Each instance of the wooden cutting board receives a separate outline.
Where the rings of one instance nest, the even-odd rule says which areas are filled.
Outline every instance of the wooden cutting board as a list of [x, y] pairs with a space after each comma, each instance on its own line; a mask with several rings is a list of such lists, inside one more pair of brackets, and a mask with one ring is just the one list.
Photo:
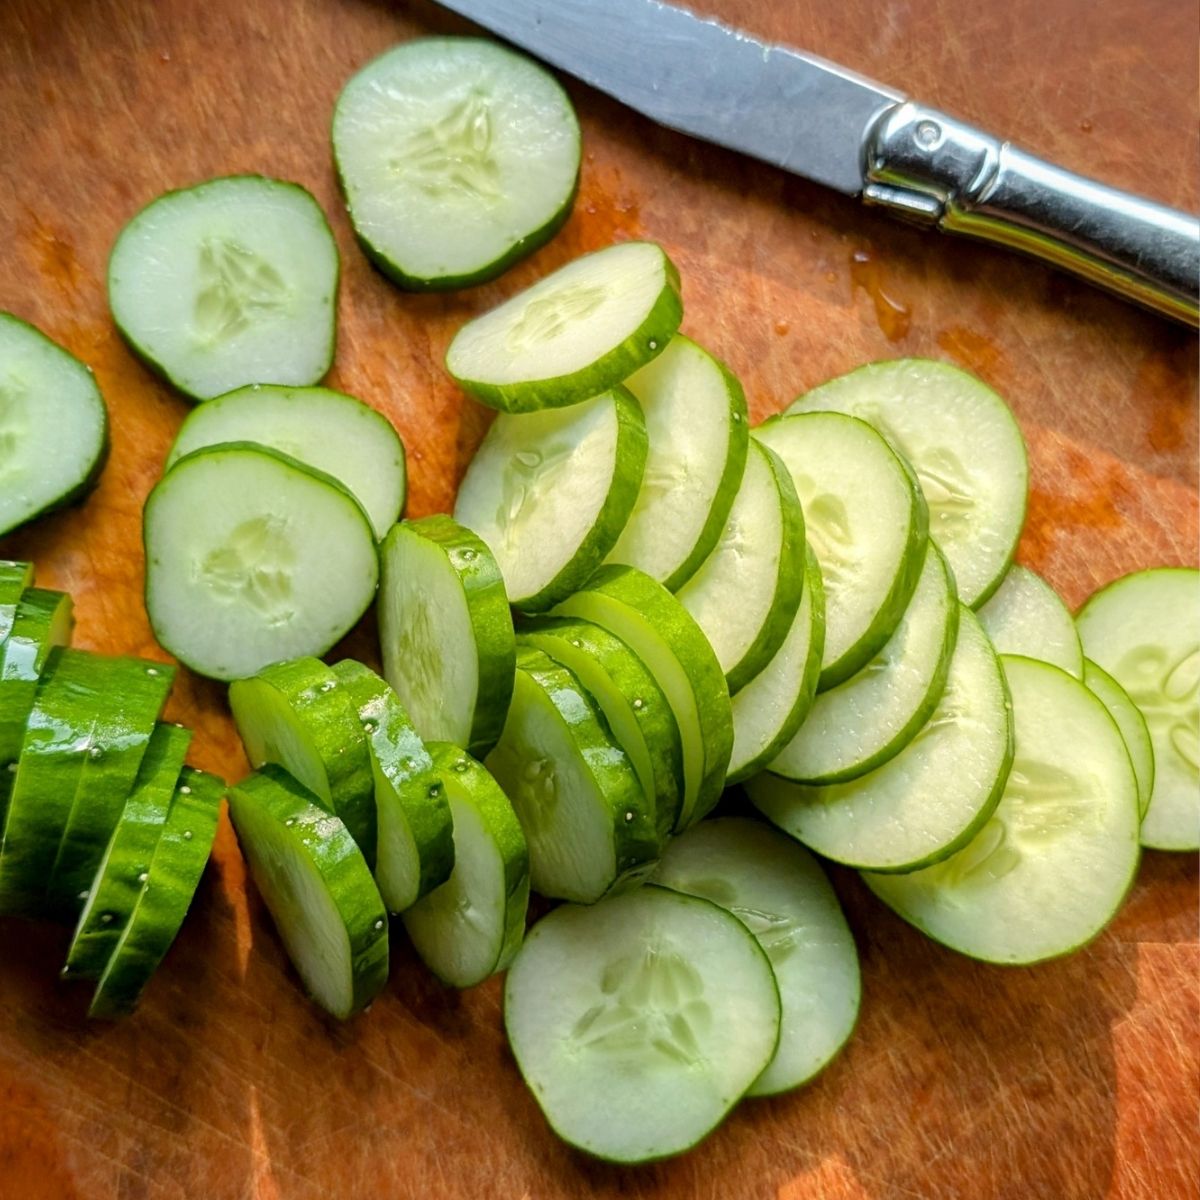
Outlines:
[[[214, 175], [255, 170], [305, 183], [329, 212], [344, 256], [337, 363], [329, 381], [385, 411], [410, 450], [410, 516], [444, 510], [487, 421], [441, 371], [450, 333], [465, 319], [579, 253], [631, 235], [661, 240], [683, 271], [688, 330], [727, 360], [745, 382], [756, 420], [828, 376], [874, 358], [920, 353], [966, 365], [1011, 401], [1030, 445], [1033, 489], [1020, 559], [1046, 574], [1072, 604], [1126, 569], [1197, 560], [1196, 339], [1181, 330], [1012, 256], [914, 232], [797, 179], [660, 130], [571, 81], [586, 135], [582, 187], [574, 216], [556, 241], [494, 285], [450, 296], [404, 296], [371, 271], [353, 243], [331, 174], [327, 132], [334, 95], [353, 70], [399, 39], [467, 28], [431, 5], [344, 0], [77, 0], [73, 3], [7, 0], [0, 8], [0, 306], [35, 322], [94, 367], [112, 413], [113, 455], [89, 502], [0, 541], [0, 557], [35, 557], [42, 582], [75, 593], [80, 646], [161, 657], [142, 611], [140, 509], [187, 405], [132, 358], [108, 320], [103, 283], [106, 254], [120, 225], [156, 193]], [[1197, 1195], [1197, 863], [1189, 856], [1146, 854], [1135, 890], [1111, 929], [1079, 955], [1028, 971], [983, 967], [932, 945], [876, 905], [851, 873], [834, 873], [862, 952], [865, 1004], [853, 1044], [819, 1081], [792, 1096], [746, 1104], [699, 1150], [673, 1162], [625, 1171], [591, 1162], [551, 1137], [505, 1050], [496, 981], [459, 996], [438, 986], [397, 939], [392, 984], [369, 1012], [346, 1026], [327, 1021], [303, 998], [223, 820], [215, 856], [186, 927], [135, 1017], [112, 1027], [84, 1023], [84, 997], [55, 981], [67, 939], [56, 929], [0, 922], [0, 1194], [12, 1200], [526, 1197], [692, 1197], [865, 1200], [899, 1197], [1048, 1200]], [[1074, 168], [1195, 211], [1197, 197], [1196, 11], [1174, 0], [1026, 0], [958, 5], [942, 0], [696, 0], [700, 7], [766, 37], [793, 42], [896, 85]], [[235, 779], [246, 769], [218, 687], [182, 672], [169, 714], [198, 727], [193, 761]], [[348, 639], [350, 653], [376, 658], [370, 625]]]

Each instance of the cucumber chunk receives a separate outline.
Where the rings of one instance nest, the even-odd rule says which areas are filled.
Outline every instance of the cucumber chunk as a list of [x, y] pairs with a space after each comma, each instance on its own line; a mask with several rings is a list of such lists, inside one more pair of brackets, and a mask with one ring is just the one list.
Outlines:
[[1102, 702], [1118, 726], [1130, 755], [1137, 782], [1140, 816], [1144, 819], [1152, 797], [1155, 774], [1154, 750], [1147, 722], [1141, 711], [1120, 684], [1094, 662], [1084, 659], [1084, 683]]
[[597, 705], [572, 672], [531, 646], [519, 649], [513, 699], [501, 737], [485, 763], [513, 805], [528, 844], [531, 889], [545, 896], [590, 904], [615, 888], [627, 886], [644, 878], [660, 849], [654, 810], [645, 795], [630, 758], [612, 738]]
[[999, 653], [1035, 658], [1058, 666], [1078, 679], [1083, 679], [1083, 655], [1079, 635], [1069, 610], [1047, 582], [1027, 568], [1014, 564], [990, 598], [978, 608], [980, 620]]
[[500, 567], [511, 604], [530, 612], [545, 610], [583, 586], [612, 548], [636, 500], [646, 459], [646, 431], [640, 408], [624, 388], [616, 387], [574, 407], [521, 416], [503, 415], [494, 421], [461, 482], [453, 517], [479, 535], [490, 548]]
[[799, 845], [755, 820], [726, 818], [704, 822], [672, 841], [664, 854], [652, 882], [713, 902], [739, 919], [750, 931], [768, 957], [778, 985], [781, 1004], [780, 1037], [773, 1059], [750, 1087], [748, 1095], [774, 1095], [807, 1082], [824, 1069], [850, 1037], [857, 1019], [861, 989], [857, 948], [836, 896], [816, 860]]
[[975, 608], [995, 590], [1007, 570], [1023, 526], [1028, 488], [1027, 454], [1021, 431], [1004, 401], [978, 379], [946, 363], [918, 358], [870, 364], [819, 386], [796, 400], [787, 412], [841, 411], [868, 421], [899, 450], [915, 470], [930, 511], [930, 533], [951, 564], [961, 601]]
[[[72, 597], [60, 592], [29, 587], [17, 605], [9, 635], [0, 644], [0, 769], [14, 762], [19, 754], [27, 720], [34, 701], [37, 686], [51, 650], [70, 643], [74, 622]], [[0, 821], [4, 806], [0, 803]]]
[[460, 745], [477, 754], [487, 753], [501, 732], [512, 693], [515, 657], [513, 622], [499, 565], [483, 540], [447, 516], [439, 515], [395, 525], [382, 546], [381, 592], [378, 612], [384, 671], [422, 737]]
[[[81, 499], [98, 480], [108, 453], [108, 413], [90, 368], [32, 326], [9, 313], [0, 312], [0, 536], [42, 514]], [[4, 620], [0, 617], [0, 642], [5, 634]]]
[[146, 607], [155, 636], [163, 647], [198, 673], [226, 681], [251, 675], [269, 664], [305, 655], [322, 655], [353, 626], [374, 598], [379, 563], [370, 521], [356, 500], [335, 481], [274, 450], [241, 442], [200, 449], [179, 460], [148, 496], [143, 517], [146, 554]]
[[1100, 701], [1081, 683], [1061, 669], [1033, 659], [1005, 656], [1001, 661], [1012, 693], [1016, 754], [999, 806], [969, 844], [944, 861], [908, 875], [863, 875], [869, 887], [899, 915], [935, 939], [966, 955], [1001, 964], [1029, 964], [1069, 953], [1096, 936], [1116, 912], [1135, 876], [1139, 854], [1136, 780], [1120, 732]]
[[638, 567], [673, 591], [688, 581], [720, 540], [745, 468], [749, 437], [746, 397], [740, 384], [724, 365], [683, 334], [676, 334], [658, 357], [624, 381], [642, 408], [648, 435], [647, 464], [636, 504], [607, 561]]
[[499, 306], [462, 326], [448, 348], [445, 366], [462, 387], [483, 403], [508, 412], [527, 412], [575, 404], [615, 387], [664, 350], [677, 331], [682, 315], [678, 272], [661, 247], [651, 242], [619, 243], [574, 260]]
[[804, 511], [807, 537], [821, 567], [826, 603], [826, 635], [819, 691], [847, 680], [882, 648], [901, 619], [919, 579], [927, 546], [928, 516], [926, 505], [912, 471], [877, 432], [861, 420], [839, 413], [816, 412], [770, 418], [753, 435], [778, 454], [790, 471]]
[[1084, 605], [1076, 619], [1085, 654], [1111, 674], [1140, 709], [1149, 728], [1155, 763], [1152, 796], [1140, 830], [1142, 845], [1153, 849], [1195, 852], [1200, 846], [1200, 572], [1190, 568], [1160, 568], [1128, 574], [1096, 592]]
[[200, 448], [231, 442], [247, 442], [270, 447], [333, 477], [354, 495], [370, 519], [377, 539], [382, 539], [402, 511], [406, 496], [406, 461], [403, 443], [386, 417], [353, 397], [324, 388], [252, 384], [221, 395], [192, 410], [181, 426], [166, 460], [167, 471], [182, 457]]
[[655, 885], [649, 885], [590, 907], [566, 905], [553, 910], [531, 930], [505, 981], [505, 1027], [519, 1068], [553, 1130], [567, 1142], [598, 1157], [619, 1162], [641, 1162], [681, 1153], [708, 1135], [759, 1076], [775, 1054], [780, 1024], [779, 992], [766, 954], [742, 923], [714, 903]]
[[371, 261], [402, 287], [419, 290], [462, 287], [491, 279], [547, 241], [568, 217], [575, 194], [580, 162], [580, 132], [572, 105], [557, 81], [536, 63], [491, 41], [463, 38], [421, 38], [396, 46], [361, 69], [344, 86], [334, 112], [332, 135], [335, 161], [354, 229]]
[[515, 812], [499, 786], [484, 767], [456, 747], [434, 742], [428, 746], [446, 791], [453, 818], [454, 868], [448, 880], [409, 908], [401, 917], [417, 954], [444, 983], [457, 988], [472, 987], [507, 967], [522, 943], [531, 882], [526, 840]]
[[230, 815], [256, 884], [296, 970], [311, 998], [333, 1016], [344, 1020], [365, 1007], [381, 991], [387, 980], [389, 959], [387, 913], [363, 855], [342, 821], [319, 804], [311, 793], [276, 764], [267, 764], [228, 791]]
[[33, 582], [33, 564], [0, 559], [0, 646], [7, 637], [11, 629], [17, 606], [23, 593]]
[[108, 263], [108, 298], [116, 325], [137, 354], [189, 397], [203, 401], [248, 384], [310, 385], [319, 381], [332, 363], [339, 260], [331, 230], [317, 201], [301, 186], [255, 175], [223, 177], [160, 196], [135, 215], [119, 234]]

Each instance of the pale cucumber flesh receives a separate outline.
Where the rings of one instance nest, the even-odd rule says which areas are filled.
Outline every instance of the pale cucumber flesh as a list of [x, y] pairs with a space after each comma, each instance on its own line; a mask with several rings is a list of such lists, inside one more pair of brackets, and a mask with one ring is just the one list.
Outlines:
[[992, 596], [978, 608], [979, 617], [998, 652], [1034, 658], [1056, 665], [1079, 679], [1083, 679], [1083, 656], [1079, 635], [1069, 611], [1050, 585], [1028, 568], [1013, 564]]

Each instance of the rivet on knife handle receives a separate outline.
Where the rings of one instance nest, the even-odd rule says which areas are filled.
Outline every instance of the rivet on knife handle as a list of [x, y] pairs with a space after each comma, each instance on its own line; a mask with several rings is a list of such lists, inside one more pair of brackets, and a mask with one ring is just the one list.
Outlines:
[[901, 103], [885, 111], [867, 136], [865, 202], [888, 207], [910, 220], [1020, 249], [1193, 327], [1200, 325], [1200, 222], [1191, 216], [1065, 171], [953, 118], [914, 103]]

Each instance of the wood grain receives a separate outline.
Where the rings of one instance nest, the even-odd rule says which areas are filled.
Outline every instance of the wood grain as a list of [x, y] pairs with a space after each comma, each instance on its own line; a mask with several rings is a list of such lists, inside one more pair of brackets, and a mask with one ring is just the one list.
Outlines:
[[[557, 240], [497, 284], [451, 296], [405, 297], [372, 272], [354, 246], [329, 167], [328, 120], [338, 87], [362, 63], [402, 37], [467, 28], [432, 6], [329, 0], [5, 1], [0, 18], [0, 306], [37, 323], [93, 366], [113, 414], [113, 456], [89, 503], [0, 541], [0, 556], [36, 556], [41, 580], [76, 594], [82, 646], [160, 657], [141, 604], [140, 507], [187, 406], [129, 355], [108, 320], [103, 287], [105, 257], [119, 226], [155, 193], [217, 174], [257, 170], [305, 183], [329, 211], [343, 255], [338, 357], [331, 381], [385, 411], [409, 446], [412, 516], [445, 509], [487, 419], [443, 375], [440, 356], [458, 323], [580, 252], [629, 235], [660, 239], [683, 270], [688, 329], [743, 377], [757, 419], [826, 377], [872, 358], [927, 353], [974, 369], [1010, 399], [1030, 443], [1033, 490], [1021, 558], [1047, 575], [1073, 605], [1106, 579], [1141, 565], [1197, 561], [1196, 340], [1185, 332], [1005, 253], [918, 234], [785, 174], [664, 132], [568, 80], [584, 124], [586, 159], [577, 211]], [[82, 996], [54, 982], [66, 943], [60, 931], [0, 922], [0, 1194], [15, 1200], [378, 1197], [773, 1197], [784, 1200], [950, 1197], [978, 1200], [1174, 1199], [1200, 1192], [1194, 1134], [1200, 1086], [1196, 863], [1187, 856], [1146, 855], [1134, 893], [1111, 929], [1076, 957], [1030, 970], [988, 969], [933, 946], [873, 903], [852, 874], [833, 874], [862, 950], [865, 998], [860, 1027], [846, 1054], [815, 1084], [794, 1095], [745, 1105], [695, 1154], [637, 1171], [603, 1167], [568, 1150], [550, 1135], [504, 1048], [496, 982], [458, 996], [437, 986], [397, 939], [392, 984], [370, 1012], [345, 1027], [325, 1021], [301, 996], [223, 820], [215, 857], [188, 923], [135, 1018], [113, 1027], [84, 1024]], [[696, 0], [703, 10], [882, 78], [1074, 168], [1177, 205], [1197, 209], [1196, 9], [1170, 0], [1012, 0], [1008, 2]], [[219, 688], [182, 672], [170, 713], [197, 726], [194, 762], [235, 778], [245, 769]], [[353, 653], [375, 658], [370, 622], [348, 639]]]

